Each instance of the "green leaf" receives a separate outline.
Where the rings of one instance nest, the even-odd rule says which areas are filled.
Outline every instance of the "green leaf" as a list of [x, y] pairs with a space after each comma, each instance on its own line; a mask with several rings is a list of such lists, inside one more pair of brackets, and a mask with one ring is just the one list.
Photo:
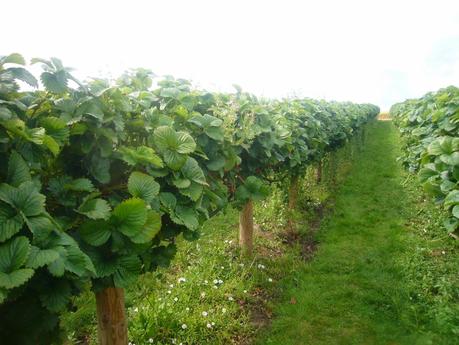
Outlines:
[[109, 225], [106, 221], [100, 220], [92, 220], [84, 223], [81, 225], [79, 232], [84, 241], [93, 246], [98, 246], [102, 245], [107, 242], [111, 235], [111, 230]]
[[91, 163], [90, 170], [91, 174], [101, 183], [104, 184], [109, 183], [111, 179], [110, 172], [110, 161], [106, 158], [99, 157], [95, 154], [92, 158]]
[[83, 276], [88, 275], [91, 273], [95, 273], [95, 269], [91, 261], [87, 255], [79, 249], [76, 243], [66, 247], [67, 253], [65, 264], [65, 269], [79, 276]]
[[39, 215], [40, 216], [30, 217], [26, 218], [26, 223], [29, 229], [34, 235], [34, 239], [39, 240], [37, 241], [43, 240], [48, 237], [48, 236], [53, 230], [57, 228], [57, 226], [51, 222], [49, 218], [45, 216]]
[[8, 63], [18, 64], [21, 65], [25, 65], [26, 63], [24, 58], [21, 54], [17, 53], [11, 53], [13, 54], [8, 54], [10, 55], [0, 57], [0, 65]]
[[92, 219], [109, 219], [111, 209], [107, 201], [103, 199], [98, 198], [96, 199], [91, 199], [86, 201], [79, 207], [78, 212]]
[[35, 246], [31, 246], [30, 254], [26, 263], [26, 267], [34, 269], [44, 266], [51, 263], [59, 258], [59, 253], [52, 249], [41, 249]]
[[177, 152], [183, 154], [188, 154], [194, 152], [196, 148], [196, 144], [194, 140], [191, 136], [191, 135], [185, 132], [178, 132], [176, 133], [178, 142]]
[[459, 219], [459, 205], [455, 205], [452, 210], [452, 212], [453, 216]]
[[95, 269], [97, 278], [103, 278], [115, 273], [116, 269], [117, 269], [119, 260], [117, 256], [106, 257], [98, 251], [90, 251], [89, 254], [92, 262], [93, 262]]
[[218, 171], [224, 168], [226, 163], [225, 157], [221, 156], [219, 156], [206, 163], [207, 168], [212, 171]]
[[445, 209], [459, 204], [459, 190], [453, 190], [447, 195], [444, 201], [444, 205]]
[[95, 190], [94, 186], [90, 180], [85, 178], [79, 178], [65, 184], [65, 189], [68, 190], [80, 192], [91, 192]]
[[167, 151], [163, 153], [164, 157], [164, 161], [168, 167], [174, 170], [180, 170], [181, 167], [186, 163], [187, 157], [188, 156], [172, 151]]
[[161, 193], [160, 194], [160, 201], [163, 206], [170, 211], [174, 210], [176, 205], [177, 201], [176, 197], [171, 193], [167, 192], [163, 192]]
[[203, 186], [199, 184], [192, 182], [188, 188], [180, 189], [179, 192], [183, 195], [187, 196], [188, 197], [192, 200], [196, 202], [201, 196], [203, 192]]
[[266, 185], [259, 179], [254, 176], [249, 176], [244, 182], [244, 184], [238, 187], [235, 194], [236, 199], [240, 202], [246, 202], [247, 200], [260, 201], [267, 197], [269, 194], [269, 187]]
[[45, 128], [46, 134], [52, 137], [58, 143], [62, 144], [67, 142], [70, 134], [70, 131], [65, 121], [59, 118], [50, 116], [40, 119], [40, 125]]
[[116, 287], [126, 288], [134, 283], [137, 279], [141, 271], [141, 262], [139, 258], [135, 255], [124, 257], [119, 258], [119, 267], [115, 272], [113, 276], [114, 283]]
[[453, 217], [448, 217], [450, 218], [445, 219], [443, 223], [444, 226], [449, 233], [455, 232], [458, 229], [459, 225], [459, 221], [458, 219]]
[[54, 93], [63, 93], [67, 91], [67, 76], [65, 71], [59, 71], [55, 73], [45, 72], [42, 73], [40, 78], [47, 91]]
[[454, 166], [455, 165], [459, 165], [459, 152], [454, 152], [450, 154], [444, 154], [440, 155], [440, 160], [446, 164]]
[[198, 218], [196, 212], [193, 208], [180, 205], [177, 205], [175, 212], [176, 217], [180, 220], [178, 223], [184, 225], [188, 228], [192, 230], [196, 230], [199, 226], [199, 223]]
[[124, 201], [117, 206], [115, 208], [112, 214], [112, 218], [116, 229], [125, 235], [129, 237], [135, 237], [142, 229], [147, 219], [147, 210], [145, 202], [141, 199], [135, 198]]
[[20, 67], [10, 67], [9, 69], [8, 67], [8, 72], [12, 74], [15, 79], [18, 79], [22, 81], [35, 88], [39, 87], [38, 86], [38, 82], [36, 78], [28, 71], [24, 68]]
[[147, 220], [141, 231], [135, 236], [131, 238], [132, 242], [140, 244], [149, 242], [156, 236], [161, 229], [161, 215], [157, 212], [151, 210], [148, 211]]
[[34, 273], [34, 269], [25, 268], [27, 269], [19, 269], [14, 271], [10, 273], [6, 273], [0, 272], [0, 287], [8, 289], [11, 289], [20, 286], [26, 282], [32, 277]]
[[161, 126], [156, 128], [153, 135], [154, 141], [160, 153], [162, 153], [166, 164], [173, 170], [179, 170], [185, 163], [187, 158], [186, 154], [193, 152], [196, 148], [196, 144], [193, 138], [187, 132], [177, 132], [172, 128], [168, 126]]
[[195, 159], [191, 157], [188, 157], [186, 162], [184, 166], [182, 167], [181, 171], [186, 178], [195, 182], [196, 183], [203, 185], [208, 185], [205, 178], [204, 173]]
[[69, 302], [72, 295], [72, 291], [69, 282], [65, 280], [60, 279], [58, 280], [54, 280], [49, 283], [50, 284], [49, 288], [41, 292], [39, 297], [44, 307], [45, 307], [53, 313], [57, 313], [64, 310]]
[[60, 150], [59, 144], [54, 140], [54, 138], [48, 135], [44, 135], [43, 140], [43, 145], [46, 146], [53, 155], [56, 156], [59, 154]]
[[17, 270], [24, 265], [29, 255], [30, 249], [30, 244], [28, 239], [24, 236], [20, 236], [15, 238], [4, 244], [0, 245], [0, 271], [6, 273], [12, 272]]
[[118, 150], [121, 154], [121, 159], [125, 161], [128, 164], [134, 166], [138, 164], [151, 164], [156, 167], [163, 168], [163, 163], [161, 159], [155, 152], [152, 148], [144, 146], [140, 146], [135, 148], [127, 147], [122, 147]]
[[29, 167], [23, 158], [16, 151], [12, 151], [9, 159], [7, 180], [10, 185], [17, 187], [24, 182], [31, 181], [31, 177]]
[[139, 172], [133, 172], [130, 176], [128, 182], [128, 190], [132, 196], [140, 198], [144, 200], [148, 203], [152, 201], [154, 197], [158, 195], [160, 189], [160, 185], [154, 180], [154, 178], [146, 174]]
[[64, 275], [65, 271], [65, 262], [67, 258], [67, 250], [62, 246], [57, 246], [52, 249], [59, 253], [59, 257], [47, 266], [49, 271], [52, 275], [56, 277], [60, 277]]
[[179, 178], [177, 179], [173, 179], [172, 182], [176, 187], [180, 189], [187, 188], [191, 185], [191, 181], [188, 179]]
[[22, 216], [10, 206], [0, 201], [0, 242], [4, 242], [20, 231], [22, 227], [24, 222]]
[[419, 170], [418, 176], [421, 183], [422, 183], [429, 179], [430, 177], [438, 175], [438, 172], [435, 170], [429, 167], [426, 167]]
[[15, 206], [27, 217], [35, 216], [40, 214], [44, 212], [45, 196], [39, 193], [38, 192], [35, 185], [31, 182], [25, 182], [19, 186], [18, 191], [14, 200]]

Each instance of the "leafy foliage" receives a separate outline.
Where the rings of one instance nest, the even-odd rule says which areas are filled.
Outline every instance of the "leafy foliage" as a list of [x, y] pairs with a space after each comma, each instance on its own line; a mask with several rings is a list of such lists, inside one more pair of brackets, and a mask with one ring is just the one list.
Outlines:
[[[156, 89], [152, 89], [152, 73], [145, 70], [128, 72], [115, 82], [99, 80], [81, 84], [58, 59], [33, 59], [32, 63], [41, 64], [43, 71], [39, 77], [45, 89], [20, 93], [17, 79], [38, 87], [36, 79], [23, 67], [8, 67], [12, 64], [24, 65], [25, 61], [18, 53], [0, 58], [0, 159], [7, 163], [0, 168], [0, 294], [4, 302], [0, 307], [0, 315], [15, 316], [15, 306], [40, 306], [36, 314], [54, 315], [67, 307], [71, 297], [79, 292], [83, 284], [91, 283], [94, 290], [110, 286], [125, 287], [135, 281], [138, 275], [168, 264], [176, 251], [175, 238], [181, 234], [188, 239], [197, 238], [199, 225], [231, 201], [239, 205], [250, 199], [259, 200], [266, 196], [269, 182], [274, 176], [283, 179], [300, 172], [310, 163], [345, 143], [356, 130], [379, 112], [376, 106], [308, 100], [264, 100], [242, 92], [222, 94], [193, 89], [189, 82], [168, 77], [158, 80]], [[57, 324], [42, 329], [51, 333]]]
[[401, 158], [404, 165], [412, 172], [417, 172], [425, 190], [434, 197], [436, 201], [449, 211], [450, 215], [443, 224], [450, 233], [459, 230], [459, 190], [458, 186], [459, 172], [459, 89], [451, 86], [435, 92], [431, 92], [419, 99], [412, 99], [392, 106], [391, 113], [404, 139], [404, 154]]

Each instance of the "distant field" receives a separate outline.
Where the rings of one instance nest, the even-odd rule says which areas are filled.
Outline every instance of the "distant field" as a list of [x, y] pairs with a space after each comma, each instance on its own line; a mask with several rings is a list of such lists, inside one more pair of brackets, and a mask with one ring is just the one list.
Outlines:
[[385, 121], [390, 120], [392, 119], [389, 113], [387, 112], [381, 112], [378, 116], [378, 120], [381, 120]]

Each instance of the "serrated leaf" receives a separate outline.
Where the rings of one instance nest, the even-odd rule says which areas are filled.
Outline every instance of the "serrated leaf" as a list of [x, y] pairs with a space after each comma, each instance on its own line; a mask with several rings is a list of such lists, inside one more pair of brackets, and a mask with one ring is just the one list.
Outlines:
[[182, 168], [181, 167], [181, 171], [186, 178], [199, 184], [204, 185], [208, 185], [205, 178], [204, 173], [195, 159], [191, 157], [188, 157], [186, 162]]
[[176, 205], [177, 201], [176, 197], [171, 193], [167, 192], [163, 192], [161, 193], [160, 194], [160, 201], [163, 206], [169, 210], [174, 210]]
[[111, 179], [110, 172], [110, 163], [109, 159], [100, 157], [94, 155], [92, 158], [91, 162], [90, 171], [93, 177], [101, 183], [104, 184], [109, 183]]
[[65, 71], [59, 71], [54, 73], [48, 72], [44, 72], [42, 73], [40, 78], [47, 91], [54, 93], [63, 93], [67, 91], [67, 76]]
[[38, 86], [38, 82], [37, 80], [29, 71], [24, 68], [20, 67], [10, 67], [9, 69], [8, 67], [8, 72], [12, 74], [15, 79], [18, 79], [22, 81], [35, 88], [39, 87]]
[[45, 195], [39, 194], [34, 183], [30, 181], [21, 184], [18, 188], [13, 187], [7, 184], [0, 184], [0, 200], [8, 204], [17, 210], [21, 212], [24, 216], [28, 217], [38, 215], [44, 212]]
[[128, 164], [134, 166], [138, 164], [151, 164], [156, 167], [163, 168], [163, 163], [161, 159], [152, 148], [144, 146], [140, 146], [135, 148], [127, 147], [122, 147], [118, 150], [121, 154], [121, 158]]
[[142, 243], [146, 243], [152, 240], [161, 229], [161, 215], [157, 212], [149, 210], [151, 211], [148, 211], [147, 220], [141, 231], [135, 236], [131, 238], [132, 242], [141, 244]]
[[26, 268], [24, 269], [19, 269], [9, 273], [0, 272], [0, 287], [2, 288], [11, 289], [22, 285], [26, 282], [32, 277], [34, 273], [33, 269]]
[[154, 180], [154, 178], [146, 174], [139, 172], [133, 172], [130, 176], [128, 180], [128, 189], [130, 193], [133, 197], [137, 197], [142, 199], [148, 203], [154, 199], [154, 197], [158, 195], [160, 189], [160, 185]]
[[28, 239], [23, 236], [19, 236], [1, 245], [0, 246], [0, 272], [9, 273], [17, 270], [23, 266], [29, 256], [30, 248], [31, 247]]
[[176, 206], [175, 213], [176, 217], [180, 220], [179, 224], [185, 225], [188, 229], [195, 230], [199, 227], [199, 223], [198, 218], [196, 212], [193, 208], [185, 206], [179, 205]]
[[60, 151], [60, 147], [58, 143], [54, 140], [54, 138], [50, 136], [45, 134], [43, 138], [43, 145], [47, 147], [50, 152], [55, 156], [57, 156], [58, 155]]
[[132, 284], [136, 281], [140, 273], [141, 269], [141, 260], [135, 255], [130, 256], [122, 257], [119, 260], [119, 265], [113, 276], [113, 280], [116, 287], [126, 288]]
[[444, 207], [447, 208], [454, 206], [459, 204], [459, 190], [453, 190], [447, 195], [444, 201]]
[[192, 182], [188, 188], [180, 189], [179, 192], [183, 195], [187, 196], [188, 197], [192, 200], [196, 202], [201, 196], [203, 192], [203, 186], [199, 184]]
[[79, 207], [78, 212], [92, 219], [108, 219], [110, 215], [111, 209], [107, 201], [103, 199], [98, 198], [96, 199], [91, 199], [86, 201]]
[[191, 185], [191, 181], [189, 179], [185, 178], [176, 178], [178, 179], [173, 179], [172, 182], [176, 187], [180, 189], [187, 188]]
[[172, 151], [169, 150], [163, 153], [164, 158], [164, 162], [165, 162], [167, 166], [173, 170], [180, 170], [182, 167], [186, 162], [188, 156]]
[[112, 214], [112, 221], [114, 222], [116, 230], [120, 231], [120, 232], [129, 237], [135, 237], [139, 233], [146, 222], [147, 218], [147, 210], [145, 202], [141, 199], [135, 198], [124, 201], [117, 206], [115, 208]]
[[26, 223], [29, 229], [34, 235], [34, 239], [38, 241], [44, 240], [53, 230], [57, 228], [55, 224], [53, 224], [49, 218], [45, 216], [40, 215], [35, 217], [29, 217], [26, 219]]
[[67, 190], [82, 192], [91, 192], [95, 190], [94, 186], [90, 180], [85, 178], [81, 178], [73, 180], [70, 182], [65, 184], [64, 188]]
[[20, 231], [22, 227], [24, 222], [22, 216], [10, 206], [0, 201], [0, 242], [4, 242]]
[[51, 263], [47, 265], [49, 271], [52, 275], [56, 277], [60, 277], [64, 275], [65, 271], [65, 263], [67, 255], [67, 253], [66, 249], [62, 246], [57, 246], [59, 247], [54, 247], [53, 250], [57, 251], [59, 255], [59, 257]]
[[52, 249], [41, 249], [35, 246], [31, 246], [30, 254], [26, 263], [26, 267], [34, 269], [44, 266], [51, 263], [59, 258], [59, 253]]
[[21, 155], [19, 155], [16, 151], [12, 151], [10, 155], [8, 166], [8, 171], [7, 180], [10, 185], [17, 187], [24, 182], [31, 181], [31, 177], [29, 167]]
[[72, 295], [72, 291], [69, 282], [65, 280], [59, 279], [50, 282], [49, 288], [45, 290], [39, 295], [42, 305], [52, 312], [56, 313], [64, 310], [66, 306], [70, 301]]
[[85, 276], [90, 272], [95, 274], [95, 269], [91, 261], [87, 255], [78, 248], [76, 244], [66, 247], [67, 253], [65, 264], [65, 269], [79, 276]]
[[94, 221], [88, 221], [84, 223], [80, 228], [79, 232], [84, 241], [93, 246], [98, 246], [102, 245], [107, 242], [111, 235], [111, 230], [109, 225], [106, 221], [100, 220]]
[[8, 54], [10, 55], [0, 57], [0, 64], [12, 63], [14, 64], [25, 65], [26, 63], [24, 58], [21, 54], [17, 53], [11, 53], [13, 54]]

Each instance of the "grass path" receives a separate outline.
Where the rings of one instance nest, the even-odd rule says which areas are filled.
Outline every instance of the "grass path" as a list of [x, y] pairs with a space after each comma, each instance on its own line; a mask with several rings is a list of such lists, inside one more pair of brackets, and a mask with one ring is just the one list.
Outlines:
[[296, 276], [288, 281], [284, 290], [285, 301], [274, 308], [275, 314], [272, 326], [260, 339], [257, 344], [301, 345], [336, 344], [430, 344], [429, 340], [414, 331], [405, 320], [409, 312], [409, 296], [403, 284], [403, 275], [397, 261], [398, 254], [409, 250], [405, 225], [409, 205], [404, 191], [401, 185], [402, 173], [396, 161], [399, 145], [396, 131], [391, 122], [376, 122], [368, 132], [368, 137], [364, 151], [359, 153], [348, 176], [337, 193], [334, 212], [323, 222], [318, 234], [319, 247], [313, 260], [298, 268]]

